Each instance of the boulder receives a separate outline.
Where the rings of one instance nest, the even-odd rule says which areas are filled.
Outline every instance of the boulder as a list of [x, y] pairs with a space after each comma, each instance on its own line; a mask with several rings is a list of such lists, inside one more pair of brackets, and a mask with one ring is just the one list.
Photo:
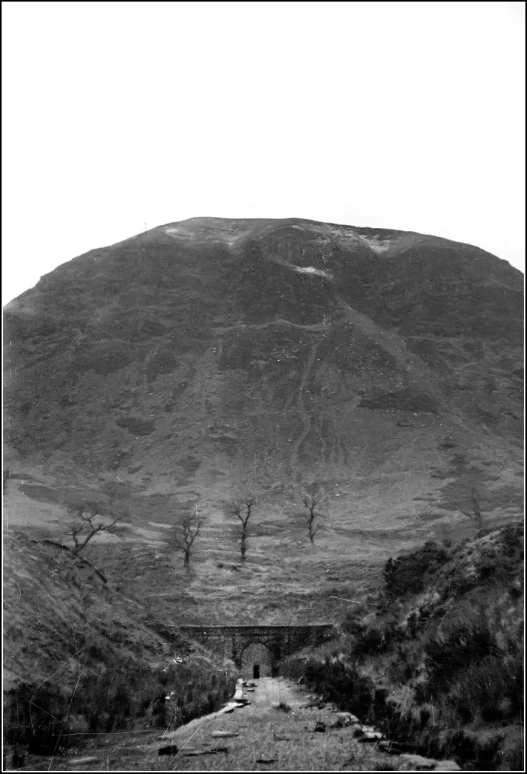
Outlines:
[[240, 736], [238, 732], [222, 731], [221, 731], [212, 731], [211, 735], [213, 739], [214, 738], [227, 738]]
[[403, 753], [400, 757], [406, 763], [411, 766], [410, 771], [418, 771], [433, 770], [438, 762], [437, 760], [429, 758], [416, 754]]
[[359, 722], [357, 718], [352, 713], [346, 712], [338, 712], [335, 720], [332, 727], [337, 728], [341, 728], [351, 726]]
[[383, 740], [379, 742], [379, 749], [383, 752], [394, 755], [399, 755], [402, 751], [402, 746], [396, 742], [393, 742], [389, 740]]
[[376, 731], [365, 731], [358, 739], [359, 743], [373, 743], [382, 740], [383, 736], [382, 732]]
[[178, 753], [178, 749], [180, 749], [174, 744], [159, 748], [158, 753], [160, 756], [171, 755], [175, 755]]

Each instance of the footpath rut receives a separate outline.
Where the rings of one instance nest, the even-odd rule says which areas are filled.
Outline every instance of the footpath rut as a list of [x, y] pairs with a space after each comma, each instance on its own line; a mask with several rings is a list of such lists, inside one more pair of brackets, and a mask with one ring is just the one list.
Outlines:
[[303, 443], [309, 435], [312, 429], [312, 420], [304, 401], [304, 394], [316, 356], [320, 341], [315, 341], [310, 348], [298, 390], [297, 406], [302, 420], [303, 428], [301, 435], [295, 442], [292, 452], [292, 466], [298, 470], [300, 449]]

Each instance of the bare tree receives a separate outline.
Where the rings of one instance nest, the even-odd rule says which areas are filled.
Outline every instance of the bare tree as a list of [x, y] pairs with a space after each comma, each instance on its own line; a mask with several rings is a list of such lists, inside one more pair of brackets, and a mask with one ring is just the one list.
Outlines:
[[184, 556], [184, 567], [189, 569], [192, 549], [195, 540], [199, 534], [204, 519], [198, 518], [198, 511], [196, 505], [195, 513], [184, 517], [181, 523], [181, 538], [177, 540], [175, 545], [176, 549], [182, 551]]
[[314, 540], [316, 535], [319, 530], [319, 525], [316, 521], [320, 514], [316, 512], [315, 508], [318, 502], [315, 494], [305, 495], [303, 499], [303, 502], [305, 510], [303, 514], [302, 514], [304, 518], [308, 532], [308, 536], [312, 545], [314, 545]]
[[254, 502], [254, 497], [246, 497], [242, 499], [234, 501], [231, 506], [233, 515], [240, 521], [240, 531], [238, 534], [240, 541], [240, 554], [241, 562], [244, 564], [246, 557], [248, 530], [248, 525], [251, 515]]
[[[113, 533], [115, 526], [120, 519], [120, 515], [109, 515], [110, 522], [100, 520], [103, 515], [101, 513], [102, 507], [100, 503], [94, 500], [81, 500], [69, 505], [69, 510], [75, 513], [76, 520], [70, 529], [70, 533], [73, 539], [74, 546], [71, 550], [78, 555], [99, 532], [106, 532]], [[99, 515], [99, 521], [95, 520]]]
[[474, 489], [471, 489], [471, 511], [469, 512], [461, 510], [462, 513], [473, 521], [474, 521], [477, 526], [478, 531], [483, 528], [483, 516], [480, 504], [478, 498]]

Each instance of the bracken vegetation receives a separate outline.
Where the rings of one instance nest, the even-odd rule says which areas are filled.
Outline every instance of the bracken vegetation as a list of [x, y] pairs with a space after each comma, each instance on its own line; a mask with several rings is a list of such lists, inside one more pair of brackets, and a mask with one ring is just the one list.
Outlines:
[[305, 684], [328, 701], [379, 726], [388, 737], [427, 756], [456, 758], [463, 765], [485, 770], [523, 770], [523, 525], [512, 524], [495, 531], [479, 532], [476, 539], [445, 548], [431, 543], [404, 557], [386, 562], [385, 581], [373, 608], [359, 605], [349, 610], [338, 646], [316, 659], [289, 659], [286, 672], [295, 677], [303, 675]]
[[30, 753], [41, 755], [62, 754], [68, 747], [80, 745], [92, 735], [148, 725], [172, 730], [201, 715], [215, 711], [232, 696], [235, 685], [234, 675], [203, 664], [178, 664], [160, 669], [138, 668], [136, 661], [126, 664], [115, 662], [102, 666], [97, 679], [91, 675], [79, 680], [73, 691], [68, 695], [48, 685], [23, 684], [6, 695], [4, 705], [4, 727], [6, 744], [23, 747]]

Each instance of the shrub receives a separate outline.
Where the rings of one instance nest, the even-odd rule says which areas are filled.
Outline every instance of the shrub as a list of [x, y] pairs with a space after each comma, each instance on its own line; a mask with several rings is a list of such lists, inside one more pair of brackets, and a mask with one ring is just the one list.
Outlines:
[[499, 722], [509, 723], [520, 717], [523, 705], [523, 660], [521, 654], [505, 659], [490, 655], [471, 663], [450, 687], [447, 696], [448, 701], [456, 710], [464, 722], [490, 723]]
[[356, 631], [353, 652], [356, 657], [371, 655], [378, 655], [386, 652], [398, 635], [395, 628], [395, 620], [385, 619], [373, 622]]
[[445, 548], [437, 545], [434, 541], [429, 541], [422, 548], [409, 555], [395, 559], [391, 558], [387, 561], [384, 571], [385, 587], [385, 594], [390, 598], [419, 593], [423, 589], [426, 576], [431, 574], [448, 560], [449, 555]]
[[305, 659], [293, 656], [282, 660], [280, 667], [280, 673], [284, 676], [288, 677], [293, 680], [298, 680], [304, 677], [305, 669]]
[[456, 612], [453, 617], [444, 619], [435, 633], [430, 635], [426, 643], [426, 664], [429, 675], [429, 684], [431, 692], [435, 693], [443, 691], [447, 683], [452, 681], [458, 671], [467, 667], [474, 661], [500, 652], [495, 637], [491, 630], [487, 616], [481, 608], [473, 610], [466, 606]]
[[17, 745], [27, 745], [29, 752], [44, 755], [57, 753], [67, 748], [69, 739], [65, 725], [68, 702], [67, 698], [58, 690], [48, 686], [36, 686], [29, 684], [23, 684], [16, 689], [11, 690], [5, 698], [4, 707], [4, 720], [5, 738], [7, 743]]
[[522, 559], [524, 551], [523, 538], [523, 525], [510, 524], [502, 528], [500, 533], [500, 537], [503, 548], [503, 551], [506, 556]]
[[375, 699], [375, 686], [369, 678], [361, 676], [352, 665], [346, 665], [339, 661], [322, 664], [310, 659], [306, 664], [305, 675], [305, 682], [307, 687], [322, 696], [323, 700], [333, 702], [339, 710], [348, 711], [363, 715], [370, 712]]

